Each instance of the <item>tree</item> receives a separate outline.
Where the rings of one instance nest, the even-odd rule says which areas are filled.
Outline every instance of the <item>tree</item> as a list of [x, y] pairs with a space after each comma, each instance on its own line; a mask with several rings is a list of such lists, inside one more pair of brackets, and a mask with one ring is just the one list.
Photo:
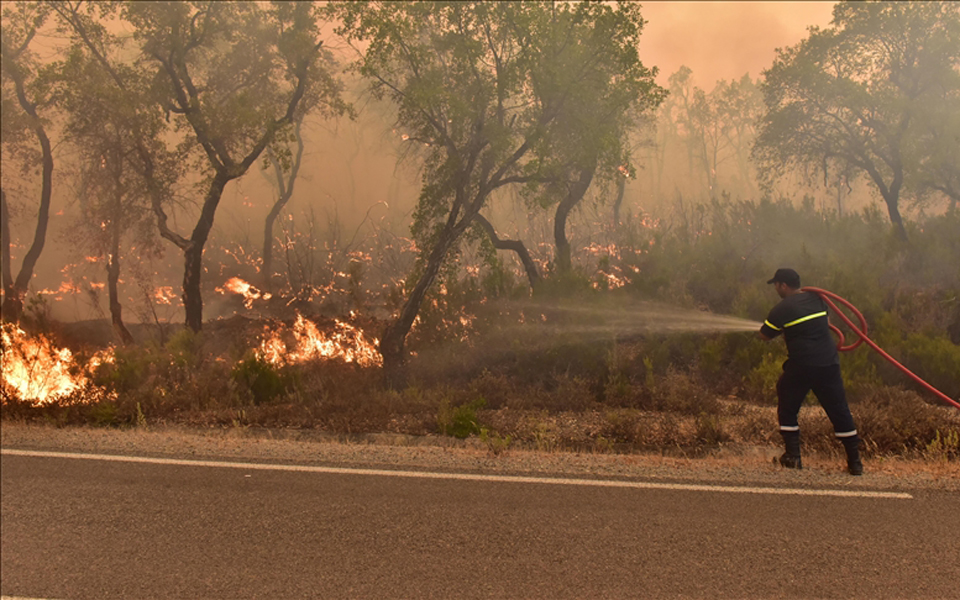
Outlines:
[[499, 250], [506, 250], [514, 252], [520, 260], [528, 279], [531, 289], [536, 289], [541, 281], [541, 277], [536, 265], [522, 240], [512, 240], [500, 238], [496, 231], [495, 227], [482, 214], [478, 214], [475, 219], [477, 224], [483, 231], [489, 239], [494, 249]]
[[303, 114], [295, 120], [293, 133], [296, 149], [291, 153], [288, 148], [283, 148], [287, 153], [276, 151], [271, 147], [267, 148], [264, 168], [265, 172], [268, 164], [272, 170], [273, 178], [269, 180], [278, 186], [277, 196], [265, 218], [262, 248], [262, 278], [264, 290], [268, 291], [272, 290], [273, 268], [273, 251], [274, 241], [273, 232], [277, 219], [291, 198], [302, 161], [304, 146], [304, 141], [302, 136]]
[[340, 102], [339, 91], [321, 58], [316, 6], [309, 2], [272, 2], [268, 3], [214, 2], [130, 2], [124, 5], [123, 15], [134, 27], [134, 34], [153, 69], [161, 104], [174, 118], [187, 143], [199, 151], [198, 165], [204, 172], [204, 194], [199, 216], [189, 237], [182, 236], [169, 227], [167, 215], [160, 205], [155, 205], [161, 236], [175, 244], [184, 255], [183, 297], [186, 325], [194, 331], [201, 331], [203, 306], [201, 294], [202, 256], [224, 188], [231, 181], [243, 176], [280, 131], [290, 126], [309, 103], [304, 101], [314, 88], [321, 98], [333, 106]]
[[[537, 157], [549, 183], [544, 188], [547, 197], [540, 201], [548, 203], [559, 197], [554, 216], [554, 237], [557, 270], [560, 275], [570, 272], [572, 267], [571, 246], [566, 234], [568, 217], [583, 199], [588, 189], [596, 182], [606, 185], [624, 181], [624, 175], [632, 172], [629, 135], [635, 130], [646, 112], [656, 108], [663, 100], [666, 92], [653, 82], [657, 71], [647, 69], [635, 54], [612, 54], [608, 41], [602, 38], [612, 32], [599, 26], [592, 34], [584, 33], [573, 51], [544, 59], [542, 69], [546, 72], [584, 68], [585, 74], [579, 85], [563, 91], [566, 109], [550, 126], [536, 148]], [[644, 23], [637, 6], [620, 16], [631, 25], [629, 31], [620, 31], [618, 35], [628, 35], [633, 48], [637, 48]], [[546, 88], [542, 93], [556, 93], [553, 88]]]
[[[39, 164], [41, 189], [39, 195], [36, 226], [32, 243], [25, 254], [16, 278], [12, 278], [8, 216], [10, 212], [5, 190], [1, 186], [4, 224], [3, 255], [3, 299], [0, 318], [9, 321], [19, 321], [23, 308], [23, 301], [36, 265], [45, 243], [53, 184], [54, 157], [45, 119], [40, 114], [50, 101], [50, 81], [52, 66], [41, 68], [38, 58], [30, 49], [31, 43], [49, 15], [49, 10], [46, 5], [29, 2], [20, 2], [3, 7], [3, 24], [0, 33], [0, 62], [2, 66], [3, 87], [0, 138], [4, 152], [21, 160], [24, 172], [31, 171]], [[38, 157], [31, 136], [39, 147]]]
[[119, 289], [122, 256], [130, 254], [125, 238], [134, 240], [135, 256], [142, 257], [159, 252], [159, 241], [151, 216], [149, 193], [141, 174], [138, 144], [145, 123], [138, 118], [136, 105], [124, 101], [130, 99], [105, 73], [103, 63], [91, 55], [88, 48], [79, 42], [73, 48], [62, 69], [58, 101], [67, 116], [63, 134], [75, 151], [79, 164], [78, 182], [80, 217], [71, 235], [77, 246], [87, 248], [105, 261], [110, 314], [114, 330], [122, 343], [131, 343], [133, 339], [123, 321]]
[[911, 172], [912, 178], [907, 182], [920, 200], [935, 191], [949, 198], [949, 210], [955, 210], [960, 204], [960, 86], [957, 86], [936, 109], [923, 114], [918, 124], [920, 130], [918, 147], [925, 149], [918, 160], [917, 169]]
[[837, 3], [829, 29], [811, 28], [809, 37], [794, 46], [780, 51], [772, 67], [764, 72], [762, 87], [767, 108], [753, 154], [767, 183], [779, 177], [788, 169], [798, 168], [814, 174], [850, 166], [867, 177], [880, 193], [899, 238], [905, 241], [907, 236], [900, 210], [900, 195], [927, 150], [917, 143], [924, 114], [941, 104], [944, 97], [956, 91], [960, 77], [960, 6], [949, 2], [846, 2]]
[[[649, 76], [637, 58], [636, 44], [642, 24], [638, 5], [627, 3], [610, 4], [545, 2], [376, 2], [366, 3], [332, 3], [331, 12], [344, 23], [338, 31], [349, 42], [367, 45], [354, 66], [371, 83], [374, 95], [391, 99], [398, 107], [397, 130], [423, 153], [423, 184], [415, 212], [413, 232], [421, 253], [411, 288], [398, 317], [386, 328], [379, 346], [388, 375], [396, 374], [404, 359], [404, 342], [427, 292], [466, 229], [472, 226], [493, 191], [508, 185], [544, 181], [548, 143], [560, 137], [549, 132], [558, 120], [576, 121], [575, 114], [589, 108], [577, 100], [587, 86], [612, 86], [621, 79], [635, 82]], [[613, 82], [598, 76], [598, 71], [616, 76]]]
[[159, 139], [165, 135], [167, 126], [162, 114], [150, 101], [150, 84], [146, 71], [131, 61], [130, 44], [109, 32], [102, 22], [116, 17], [117, 5], [103, 2], [85, 2], [81, 0], [51, 3], [61, 33], [66, 33], [70, 42], [57, 81], [56, 99], [65, 114], [64, 135], [77, 156], [80, 217], [71, 235], [78, 246], [85, 247], [105, 261], [109, 306], [114, 329], [122, 344], [134, 341], [123, 321], [119, 289], [122, 257], [140, 259], [160, 253], [159, 237], [150, 219], [153, 196], [165, 197], [179, 174], [175, 159]]
[[726, 124], [723, 130], [723, 135], [726, 139], [729, 150], [736, 165], [740, 190], [747, 195], [755, 191], [754, 180], [750, 168], [750, 150], [756, 138], [758, 125], [764, 109], [763, 97], [757, 84], [750, 78], [749, 74], [745, 74], [738, 80], [733, 80], [728, 83], [724, 79], [718, 82], [711, 94], [717, 107], [717, 111]]

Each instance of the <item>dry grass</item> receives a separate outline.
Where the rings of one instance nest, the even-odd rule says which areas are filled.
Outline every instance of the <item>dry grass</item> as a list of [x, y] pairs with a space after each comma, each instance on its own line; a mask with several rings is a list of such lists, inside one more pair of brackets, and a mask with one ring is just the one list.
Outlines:
[[[682, 369], [673, 354], [685, 350], [688, 339], [675, 348], [642, 341], [616, 346], [572, 346], [536, 355], [496, 356], [485, 363], [471, 354], [472, 369], [411, 369], [410, 385], [401, 391], [384, 388], [378, 371], [330, 360], [266, 369], [277, 385], [269, 395], [252, 394], [250, 379], [234, 377], [237, 363], [258, 325], [248, 320], [234, 320], [197, 339], [182, 334], [163, 347], [146, 345], [125, 350], [119, 362], [99, 373], [99, 385], [39, 408], [8, 396], [1, 407], [3, 420], [46, 423], [58, 426], [86, 424], [113, 427], [136, 427], [144, 425], [315, 430], [345, 436], [381, 433], [426, 436], [450, 433], [452, 414], [469, 426], [459, 432], [485, 438], [499, 453], [508, 448], [603, 453], [653, 452], [676, 456], [706, 456], [735, 447], [779, 447], [775, 401], [768, 393], [759, 400], [755, 389], [731, 388], [706, 375], [694, 364]], [[916, 393], [878, 385], [860, 387], [851, 396], [854, 415], [865, 442], [867, 457], [899, 457], [954, 464], [960, 461], [960, 410], [931, 405]], [[805, 452], [839, 457], [840, 448], [819, 405], [807, 404], [800, 416]]]

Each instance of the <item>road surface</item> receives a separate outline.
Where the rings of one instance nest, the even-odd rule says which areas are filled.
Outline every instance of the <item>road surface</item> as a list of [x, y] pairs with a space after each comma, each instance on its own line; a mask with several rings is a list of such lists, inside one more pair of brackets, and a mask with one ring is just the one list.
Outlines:
[[2, 456], [2, 541], [0, 591], [4, 596], [43, 598], [638, 598], [687, 597], [957, 598], [960, 594], [960, 501], [953, 491], [842, 492], [815, 488], [742, 490], [739, 486], [614, 480], [610, 484], [554, 479], [546, 483], [527, 478], [402, 474], [320, 468], [271, 467], [269, 462], [176, 461], [134, 462], [5, 450]]

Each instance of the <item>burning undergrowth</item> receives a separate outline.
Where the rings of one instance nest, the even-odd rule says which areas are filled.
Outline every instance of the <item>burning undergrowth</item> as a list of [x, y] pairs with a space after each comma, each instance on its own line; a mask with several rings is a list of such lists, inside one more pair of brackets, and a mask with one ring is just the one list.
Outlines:
[[103, 398], [103, 391], [91, 382], [93, 375], [98, 368], [113, 361], [112, 347], [98, 351], [87, 358], [77, 356], [68, 348], [57, 345], [53, 340], [42, 334], [29, 334], [15, 324], [3, 323], [2, 328], [2, 380], [0, 387], [5, 401], [9, 398], [39, 406], [54, 403], [81, 401], [90, 397]]
[[255, 353], [258, 358], [273, 365], [281, 366], [319, 360], [337, 360], [346, 363], [354, 363], [362, 367], [377, 367], [382, 365], [382, 359], [377, 349], [378, 339], [369, 336], [356, 326], [336, 318], [327, 321], [325, 327], [298, 314], [292, 325], [267, 325], [261, 342]]
[[[306, 317], [298, 313], [293, 320], [251, 319], [240, 316], [210, 322], [203, 333], [196, 334], [185, 329], [131, 346], [91, 348], [75, 342], [74, 350], [50, 335], [28, 333], [14, 324], [3, 324], [2, 341], [3, 356], [2, 387], [4, 405], [31, 407], [96, 404], [106, 401], [122, 405], [128, 397], [137, 397], [136, 411], [141, 414], [145, 406], [163, 407], [178, 404], [184, 397], [194, 397], [190, 404], [200, 407], [227, 398], [240, 405], [251, 398], [247, 387], [263, 386], [262, 380], [285, 370], [308, 369], [326, 363], [336, 363], [363, 369], [380, 367], [381, 359], [377, 349], [378, 339], [364, 332], [383, 327], [373, 319]], [[251, 357], [267, 367], [260, 370], [260, 380], [236, 376]], [[95, 339], [90, 323], [74, 326], [75, 334], [68, 325], [62, 338]]]

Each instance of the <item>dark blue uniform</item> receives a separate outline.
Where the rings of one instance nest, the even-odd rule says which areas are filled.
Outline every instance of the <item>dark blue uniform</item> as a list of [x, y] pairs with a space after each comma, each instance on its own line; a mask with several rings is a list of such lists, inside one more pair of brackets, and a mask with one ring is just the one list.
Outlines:
[[779, 425], [781, 433], [799, 432], [798, 417], [799, 410], [808, 392], [813, 391], [833, 425], [836, 437], [842, 441], [851, 442], [858, 441], [858, 433], [848, 406], [840, 370], [837, 347], [830, 330], [826, 303], [816, 293], [800, 292], [785, 298], [771, 310], [760, 332], [770, 339], [783, 333], [788, 351], [788, 359], [783, 366], [783, 372], [777, 384]]

